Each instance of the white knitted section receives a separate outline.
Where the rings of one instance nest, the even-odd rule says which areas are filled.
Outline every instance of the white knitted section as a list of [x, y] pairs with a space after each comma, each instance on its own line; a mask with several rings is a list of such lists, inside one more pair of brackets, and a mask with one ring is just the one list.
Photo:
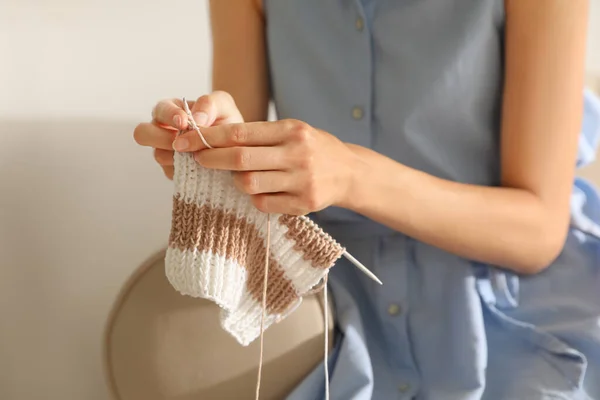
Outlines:
[[165, 267], [166, 275], [171, 285], [181, 294], [199, 298], [205, 298], [213, 301], [226, 310], [234, 310], [239, 305], [242, 295], [245, 291], [245, 284], [247, 277], [246, 269], [233, 260], [208, 252], [181, 250], [174, 248], [169, 248], [165, 258]]
[[175, 153], [174, 157], [175, 169], [174, 181], [175, 185], [175, 195], [179, 195], [188, 203], [194, 203], [200, 205], [210, 204], [211, 206], [218, 207], [224, 210], [231, 211], [238, 217], [247, 217], [253, 211], [261, 215], [252, 204], [249, 196], [245, 195], [236, 189], [234, 185], [231, 173], [227, 171], [213, 170], [206, 169], [198, 165], [192, 157], [188, 154]]
[[[165, 260], [166, 275], [171, 285], [181, 294], [199, 298], [205, 298], [215, 302], [222, 307], [221, 320], [221, 325], [245, 347], [260, 335], [260, 320], [262, 312], [262, 304], [253, 298], [245, 288], [247, 273], [244, 267], [233, 261], [220, 256], [216, 256], [209, 252], [196, 252], [169, 248]], [[296, 271], [299, 279], [290, 279], [297, 293], [304, 293], [315, 285], [319, 280], [305, 278], [299, 273], [304, 267], [305, 262], [301, 259], [290, 265], [285, 271]], [[284, 313], [276, 315], [268, 314], [264, 325], [266, 329], [275, 322], [284, 318], [296, 309], [302, 301], [300, 297], [297, 302], [293, 304]]]
[[[251, 297], [245, 289], [246, 275], [246, 270], [238, 264], [219, 256], [215, 256], [211, 253], [201, 252], [183, 251], [171, 248], [166, 258], [166, 273], [169, 281], [181, 294], [213, 301], [221, 307], [221, 326], [235, 338], [241, 345], [246, 346], [260, 335], [260, 319], [262, 315], [262, 304]], [[279, 317], [275, 315], [267, 315], [265, 322], [265, 329], [276, 321]]]
[[[260, 336], [260, 331], [262, 311], [262, 304], [256, 301], [245, 291], [239, 308], [232, 312], [222, 311], [221, 320], [221, 326], [228, 332], [243, 346], [247, 346]], [[281, 317], [267, 313], [265, 318], [264, 325], [265, 330], [273, 324], [277, 322]], [[301, 298], [296, 302], [300, 305]]]

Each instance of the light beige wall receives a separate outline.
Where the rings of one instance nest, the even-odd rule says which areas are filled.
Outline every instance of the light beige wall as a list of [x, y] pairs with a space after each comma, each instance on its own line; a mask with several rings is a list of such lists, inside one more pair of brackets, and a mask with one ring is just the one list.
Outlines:
[[[153, 102], [166, 96], [196, 96], [209, 90], [209, 33], [205, 0], [180, 0], [176, 2], [129, 0], [4, 0], [0, 2], [0, 399], [15, 400], [57, 399], [64, 400], [101, 400], [106, 398], [100, 371], [100, 332], [108, 307], [123, 280], [143, 259], [163, 245], [168, 235], [171, 187], [154, 164], [150, 152], [134, 144], [130, 133], [137, 122], [148, 119]], [[600, 0], [593, 0], [595, 19], [588, 60], [591, 71], [600, 72]]]
[[131, 0], [0, 0], [0, 400], [103, 400], [107, 398], [100, 368], [100, 342], [102, 325], [112, 299], [128, 274], [144, 259], [164, 244], [170, 229], [171, 186], [153, 162], [151, 152], [134, 144], [131, 132], [138, 121], [148, 120], [153, 102], [167, 96], [196, 96], [209, 90], [209, 33], [205, 0], [153, 1]]
[[174, 3], [138, 0], [2, 0], [0, 4], [0, 58], [0, 116], [15, 117], [30, 116], [32, 112], [36, 117], [69, 118], [74, 116], [134, 120], [146, 118], [155, 99], [173, 95], [192, 96], [208, 89], [210, 44], [205, 0], [181, 0]]

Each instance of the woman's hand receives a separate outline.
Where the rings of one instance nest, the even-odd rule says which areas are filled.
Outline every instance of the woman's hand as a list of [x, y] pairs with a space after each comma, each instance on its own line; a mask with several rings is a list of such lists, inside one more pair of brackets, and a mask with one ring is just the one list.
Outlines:
[[199, 164], [207, 168], [234, 171], [234, 183], [242, 191], [252, 196], [252, 201], [257, 208], [264, 212], [300, 215], [320, 210], [331, 205], [344, 206], [352, 190], [354, 173], [359, 166], [359, 159], [345, 144], [329, 133], [316, 129], [303, 122], [295, 120], [283, 120], [274, 122], [259, 122], [224, 125], [201, 129], [202, 133], [207, 141], [213, 148], [207, 149], [196, 132], [192, 131], [178, 137], [173, 144], [176, 151], [195, 152], [194, 157]]
[[[154, 158], [162, 168], [165, 174], [169, 179], [173, 179], [173, 149], [172, 144], [178, 131], [188, 127], [188, 117], [183, 108], [182, 100], [176, 99], [159, 101], [152, 111], [153, 122], [139, 124], [134, 131], [134, 138], [138, 144], [154, 148]], [[199, 126], [208, 126], [243, 122], [243, 119], [233, 99], [228, 93], [221, 91], [216, 91], [208, 95], [203, 96], [194, 101], [187, 101], [196, 122]]]

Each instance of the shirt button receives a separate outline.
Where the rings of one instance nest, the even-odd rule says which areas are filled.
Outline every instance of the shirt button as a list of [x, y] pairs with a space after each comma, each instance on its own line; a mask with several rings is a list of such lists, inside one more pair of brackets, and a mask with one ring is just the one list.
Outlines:
[[355, 21], [355, 26], [358, 31], [362, 31], [364, 27], [364, 21], [361, 17], [357, 17]]
[[405, 393], [409, 391], [410, 389], [410, 385], [406, 384], [402, 384], [400, 385], [399, 385], [398, 389], [401, 393]]
[[395, 316], [400, 314], [401, 310], [400, 306], [397, 304], [390, 304], [388, 307], [388, 314], [392, 316]]
[[352, 110], [352, 116], [355, 120], [359, 120], [363, 118], [363, 113], [364, 115], [363, 109], [360, 107], [354, 107]]

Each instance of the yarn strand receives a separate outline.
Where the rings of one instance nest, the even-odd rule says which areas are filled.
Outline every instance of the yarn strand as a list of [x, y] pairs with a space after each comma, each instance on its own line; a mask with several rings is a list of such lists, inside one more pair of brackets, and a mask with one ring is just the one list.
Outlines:
[[259, 400], [260, 396], [260, 388], [262, 375], [262, 371], [264, 352], [264, 325], [266, 314], [266, 305], [268, 281], [269, 258], [270, 254], [271, 219], [271, 215], [267, 214], [267, 236], [266, 247], [265, 268], [263, 284], [262, 303], [262, 310], [260, 332], [260, 351], [256, 392], [255, 399]]
[[206, 140], [195, 121], [192, 114], [186, 99], [185, 97], [182, 99], [183, 103], [183, 107], [188, 117], [188, 126], [190, 130], [195, 130], [199, 136], [204, 145], [209, 149], [212, 149], [212, 147]]
[[324, 363], [325, 385], [325, 400], [329, 400], [330, 396], [329, 389], [329, 373], [328, 364], [329, 330], [329, 318], [328, 289], [327, 284], [328, 276], [328, 272], [324, 278], [323, 294], [324, 296], [324, 325], [325, 329], [324, 338]]

